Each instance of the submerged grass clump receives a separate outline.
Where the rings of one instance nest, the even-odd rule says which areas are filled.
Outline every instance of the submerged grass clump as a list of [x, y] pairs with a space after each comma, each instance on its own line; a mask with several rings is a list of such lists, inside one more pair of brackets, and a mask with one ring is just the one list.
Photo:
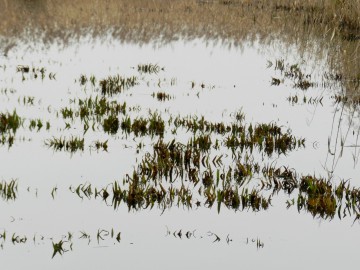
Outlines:
[[30, 70], [30, 67], [25, 65], [18, 65], [16, 69], [17, 72], [21, 72], [22, 74], [22, 80], [25, 81], [26, 79], [25, 74], [29, 74], [31, 75], [33, 79], [36, 79], [40, 76], [43, 81], [47, 75], [50, 80], [56, 80], [56, 73], [51, 72], [47, 74], [46, 73], [46, 68], [44, 67], [38, 68], [32, 67]]
[[111, 114], [106, 118], [104, 119], [103, 124], [103, 128], [104, 132], [108, 133], [113, 134], [113, 135], [117, 133], [119, 128], [120, 123], [118, 117], [115, 115]]
[[63, 119], [73, 119], [74, 113], [72, 109], [70, 108], [64, 107], [66, 108], [62, 108], [60, 111], [62, 115]]
[[298, 207], [300, 210], [303, 206], [308, 211], [315, 216], [318, 215], [323, 218], [333, 218], [336, 212], [337, 207], [338, 207], [335, 193], [333, 192], [332, 185], [330, 182], [323, 179], [318, 179], [312, 176], [303, 176], [300, 181], [300, 191], [297, 202], [298, 202]]
[[151, 113], [149, 118], [148, 119], [149, 124], [148, 131], [151, 136], [157, 135], [162, 137], [164, 135], [165, 129], [165, 122], [157, 112], [153, 112], [155, 113]]
[[[291, 81], [293, 84], [293, 88], [297, 88], [302, 90], [306, 90], [311, 87], [314, 87], [318, 84], [314, 84], [316, 83], [310, 81], [312, 76], [310, 75], [312, 74], [305, 74], [301, 69], [299, 64], [291, 64], [285, 63], [285, 59], [276, 59], [274, 67], [275, 71], [278, 69], [283, 77], [282, 79], [272, 77], [271, 85], [273, 85], [277, 86], [284, 82], [286, 79]], [[268, 61], [268, 67], [274, 66], [273, 65], [272, 61]]]
[[[60, 110], [63, 119], [69, 119], [72, 121], [79, 119], [83, 123], [84, 131], [84, 135], [90, 127], [95, 131], [95, 129], [101, 126], [106, 133], [116, 134], [119, 128], [119, 122], [118, 118], [119, 114], [126, 114], [127, 107], [126, 102], [121, 104], [115, 100], [110, 100], [106, 97], [100, 97], [96, 96], [95, 98], [91, 97], [83, 99], [78, 100], [76, 108], [65, 107]], [[65, 124], [70, 127], [69, 123]]]
[[45, 145], [55, 150], [56, 151], [60, 151], [65, 150], [65, 151], [73, 153], [79, 151], [84, 151], [84, 138], [72, 137], [70, 139], [62, 138], [63, 137], [57, 138], [53, 137], [52, 139], [47, 139], [49, 140], [45, 141]]
[[30, 122], [29, 127], [30, 131], [34, 130], [34, 129], [38, 130], [36, 131], [39, 132], [43, 126], [43, 123], [41, 119], [31, 119]]
[[115, 75], [117, 76], [109, 76], [108, 78], [100, 80], [99, 84], [102, 95], [106, 95], [111, 96], [118, 94], [119, 94], [126, 89], [133, 87], [138, 84], [138, 78], [134, 76], [130, 77], [123, 77], [119, 75]]
[[172, 97], [168, 94], [164, 92], [157, 92], [156, 94], [154, 93], [153, 92], [152, 97], [156, 98], [154, 97], [156, 97], [158, 101], [166, 101], [171, 99]]
[[53, 253], [52, 258], [54, 258], [56, 254], [60, 254], [61, 255], [66, 251], [63, 246], [64, 242], [65, 241], [61, 240], [60, 241], [56, 243], [57, 242], [53, 243], [55, 242], [52, 243], [53, 247]]
[[7, 133], [12, 131], [13, 134], [15, 134], [17, 130], [21, 125], [22, 124], [22, 120], [18, 115], [16, 112], [16, 110], [14, 110], [13, 113], [8, 113], [10, 112], [4, 113], [0, 113], [0, 133], [2, 134]]
[[115, 116], [121, 114], [126, 114], [126, 102], [122, 103], [122, 104], [114, 100], [109, 100], [105, 97], [100, 97], [102, 98], [97, 97], [93, 98], [91, 97], [86, 99], [79, 99], [78, 104], [78, 109], [75, 115], [79, 115], [81, 120], [86, 120], [90, 119], [94, 120], [99, 121], [105, 116], [111, 116], [111, 115]]
[[93, 143], [92, 148], [96, 149], [98, 151], [101, 149], [106, 152], [108, 151], [108, 140], [102, 142], [98, 140]]
[[[341, 219], [347, 215], [355, 215], [355, 220], [360, 219], [360, 189], [352, 188], [344, 182], [339, 185], [332, 185], [329, 181], [309, 175], [298, 176], [295, 170], [284, 167], [267, 166], [256, 163], [247, 151], [246, 159], [242, 159], [240, 155], [233, 155], [230, 165], [223, 166], [223, 158], [226, 153], [219, 155], [212, 155], [211, 150], [213, 142], [208, 134], [200, 134], [189, 139], [187, 144], [179, 143], [175, 139], [165, 143], [161, 137], [153, 146], [152, 152], [146, 152], [131, 175], [126, 175], [121, 184], [117, 181], [101, 189], [94, 188], [89, 184], [80, 185], [72, 191], [82, 198], [102, 198], [107, 204], [111, 199], [111, 205], [116, 209], [123, 203], [130, 209], [139, 210], [148, 207], [152, 208], [156, 205], [162, 210], [175, 206], [189, 208], [203, 206], [211, 208], [215, 205], [219, 213], [222, 206], [237, 211], [243, 211], [247, 210], [258, 211], [267, 210], [271, 205], [272, 198], [282, 190], [289, 196], [294, 193], [298, 197], [286, 202], [287, 209], [296, 204], [299, 211], [305, 211], [316, 217], [320, 217], [324, 219], [332, 219], [337, 212]], [[273, 147], [278, 143], [273, 137], [282, 134], [281, 128], [274, 125], [260, 124], [254, 127], [247, 127], [247, 136], [249, 140], [254, 137], [271, 135]], [[146, 125], [137, 124], [139, 129], [135, 132], [146, 133]], [[257, 143], [258, 147], [265, 147], [262, 151], [266, 151], [266, 139]], [[290, 139], [289, 134], [280, 140], [280, 145]]]
[[15, 200], [17, 196], [18, 187], [17, 180], [12, 180], [9, 182], [7, 182], [3, 180], [3, 181], [0, 182], [0, 197], [3, 199], [7, 201], [10, 200]]
[[13, 144], [15, 139], [15, 135], [17, 131], [20, 127], [24, 121], [20, 118], [14, 109], [13, 113], [8, 113], [10, 112], [4, 113], [0, 113], [0, 144], [4, 145], [7, 144], [10, 148]]
[[143, 73], [153, 74], [152, 73], [156, 74], [160, 72], [160, 70], [164, 71], [164, 68], [159, 68], [161, 67], [157, 64], [153, 64], [149, 63], [150, 64], [139, 64], [138, 67], [138, 72]]
[[9, 149], [14, 144], [15, 138], [13, 135], [9, 135], [1, 134], [0, 140], [0, 144], [3, 145], [8, 145]]
[[306, 97], [305, 94], [302, 98], [297, 95], [295, 95], [287, 97], [287, 101], [291, 104], [293, 105], [298, 104], [304, 105], [305, 104], [314, 105], [318, 105], [318, 104], [322, 106], [323, 104], [322, 102], [324, 97], [323, 96], [313, 97]]
[[10, 233], [4, 229], [2, 233], [0, 233], [0, 242], [1, 240], [0, 248], [3, 249], [6, 242], [8, 239], [13, 245], [22, 244], [26, 244], [30, 238], [35, 245], [42, 243], [43, 245], [46, 241], [50, 241], [52, 248], [52, 253], [51, 257], [52, 259], [58, 255], [63, 255], [68, 252], [73, 251], [73, 245], [75, 240], [82, 241], [86, 241], [89, 246], [91, 242], [97, 243], [98, 247], [102, 246], [99, 244], [120, 244], [122, 231], [117, 231], [113, 228], [107, 229], [99, 228], [94, 233], [90, 233], [85, 231], [79, 231], [75, 233], [69, 231], [61, 236], [61, 240], [58, 241], [54, 240], [56, 237], [48, 235], [48, 236], [34, 234], [33, 236], [29, 235], [20, 235], [15, 232], [10, 234], [11, 237], [6, 236]]
[[165, 122], [157, 112], [153, 112], [155, 113], [150, 113], [149, 118], [139, 117], [132, 119], [128, 116], [122, 119], [120, 126], [121, 130], [125, 133], [128, 134], [133, 133], [136, 137], [141, 136], [146, 136], [148, 135], [152, 137], [154, 136], [158, 136], [162, 137], [164, 135], [165, 131]]
[[93, 75], [92, 75], [88, 78], [86, 75], [82, 74], [81, 74], [78, 81], [79, 81], [79, 82], [81, 86], [85, 86], [89, 80], [91, 84], [94, 88], [96, 85], [96, 77]]

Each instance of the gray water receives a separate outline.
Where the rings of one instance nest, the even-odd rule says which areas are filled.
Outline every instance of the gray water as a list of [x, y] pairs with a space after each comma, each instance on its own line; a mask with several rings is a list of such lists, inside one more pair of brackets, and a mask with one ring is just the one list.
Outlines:
[[[324, 60], [314, 59], [309, 55], [300, 54], [295, 45], [291, 47], [275, 40], [270, 46], [256, 42], [244, 42], [241, 47], [227, 47], [216, 42], [201, 39], [188, 41], [181, 40], [159, 45], [122, 42], [106, 34], [102, 39], [86, 36], [67, 44], [34, 42], [19, 42], [6, 56], [1, 56], [0, 89], [13, 89], [15, 93], [0, 94], [1, 113], [15, 111], [27, 120], [17, 132], [14, 145], [10, 148], [5, 145], [0, 147], [0, 179], [7, 181], [17, 178], [18, 192], [16, 200], [1, 201], [0, 233], [5, 229], [7, 237], [1, 244], [0, 255], [1, 267], [5, 269], [41, 268], [56, 269], [92, 269], [116, 267], [131, 269], [214, 269], [232, 267], [259, 269], [350, 268], [358, 264], [359, 223], [352, 216], [341, 220], [336, 217], [325, 220], [305, 212], [298, 212], [295, 205], [287, 209], [285, 202], [295, 196], [280, 194], [273, 197], [272, 204], [267, 211], [236, 211], [222, 207], [220, 214], [215, 208], [174, 206], [164, 211], [156, 207], [137, 211], [128, 209], [124, 204], [115, 210], [100, 199], [80, 198], [68, 189], [88, 182], [94, 187], [102, 187], [131, 173], [156, 138], [127, 136], [123, 134], [109, 135], [100, 130], [90, 131], [83, 135], [83, 124], [76, 120], [68, 130], [60, 112], [61, 108], [72, 105], [71, 100], [99, 95], [97, 86], [79, 84], [80, 75], [93, 76], [99, 79], [118, 74], [139, 77], [139, 85], [114, 97], [120, 102], [126, 101], [128, 107], [136, 108], [129, 115], [146, 116], [149, 110], [158, 112], [165, 118], [192, 115], [203, 116], [210, 121], [231, 121], [237, 111], [243, 111], [247, 123], [276, 123], [285, 130], [290, 129], [295, 136], [306, 138], [306, 147], [297, 149], [285, 155], [274, 155], [264, 161], [270, 164], [284, 165], [295, 169], [297, 173], [328, 177], [333, 184], [350, 178], [352, 186], [358, 187], [357, 139], [359, 122], [358, 113], [354, 109], [336, 104], [331, 96], [341, 92], [340, 87], [321, 87], [323, 73], [331, 71]], [[284, 59], [286, 63], [297, 64], [319, 84], [306, 90], [294, 89], [291, 81], [286, 79], [278, 86], [272, 85], [272, 78], [280, 78], [282, 73], [273, 66], [277, 59]], [[76, 153], [56, 152], [45, 145], [46, 140], [56, 137], [72, 135], [85, 137], [85, 151]], [[56, 74], [55, 79], [33, 77], [16, 71], [19, 65], [45, 68], [47, 76], [50, 72]], [[137, 64], [154, 63], [165, 69], [156, 74], [138, 74]], [[53, 244], [68, 236], [69, 231], [73, 236], [72, 245], [65, 243], [66, 253], [53, 255]], [[51, 122], [50, 130], [29, 131], [29, 119], [40, 119]], [[321, 103], [310, 104], [301, 102], [293, 104], [286, 99], [295, 96], [322, 99]], [[167, 129], [164, 139], [186, 141], [189, 135], [184, 131], [173, 134]], [[108, 142], [108, 152], [92, 150], [88, 146], [97, 139]], [[150, 95], [160, 90], [169, 93], [173, 98], [161, 103]], [[12, 243], [11, 236], [27, 237], [26, 243]], [[23, 104], [23, 97], [34, 97], [34, 105]], [[137, 153], [136, 147], [141, 141], [146, 146]], [[97, 240], [97, 232], [106, 229], [102, 234], [102, 239]], [[83, 232], [89, 233], [90, 239], [81, 238]], [[225, 166], [231, 163], [230, 156], [225, 162]], [[121, 232], [121, 241], [114, 239]], [[261, 156], [255, 154], [255, 158], [262, 162]], [[110, 236], [112, 228], [115, 236]]]

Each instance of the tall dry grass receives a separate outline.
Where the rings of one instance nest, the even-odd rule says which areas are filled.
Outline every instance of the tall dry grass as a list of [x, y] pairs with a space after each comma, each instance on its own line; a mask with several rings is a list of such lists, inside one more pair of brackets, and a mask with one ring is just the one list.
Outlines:
[[347, 76], [345, 86], [348, 91], [359, 90], [355, 78], [360, 78], [360, 0], [203, 0], [46, 0], [0, 0], [0, 26], [1, 46], [6, 47], [13, 39], [36, 40], [41, 39], [45, 42], [52, 42], [55, 38], [66, 44], [67, 40], [90, 34], [101, 37], [108, 33], [121, 40], [141, 43], [154, 42], [167, 42], [181, 38], [190, 39], [201, 37], [208, 39], [216, 39], [227, 44], [240, 45], [245, 41], [256, 40], [268, 44], [277, 38], [288, 44], [296, 44], [301, 49], [322, 57], [328, 53], [329, 63], [335, 71]]
[[323, 34], [334, 28], [337, 34], [349, 39], [356, 37], [360, 30], [360, 0], [303, 0], [299, 1], [289, 0], [152, 0], [61, 0], [0, 0], [0, 35], [21, 35], [24, 29], [43, 31], [48, 31], [49, 35], [60, 35], [66, 31], [75, 33], [81, 29], [90, 28], [97, 34], [107, 29], [111, 29], [122, 38], [133, 38], [146, 42], [152, 39], [157, 39], [161, 33], [163, 39], [174, 39], [180, 34], [190, 37], [201, 36], [226, 39], [241, 40], [246, 36], [255, 34], [261, 37], [271, 34], [283, 34], [290, 30], [308, 30], [313, 27], [322, 28]]

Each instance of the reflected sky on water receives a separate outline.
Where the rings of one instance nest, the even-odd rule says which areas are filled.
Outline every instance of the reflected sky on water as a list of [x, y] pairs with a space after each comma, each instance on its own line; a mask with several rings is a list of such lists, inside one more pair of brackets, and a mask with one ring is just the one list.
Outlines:
[[[214, 207], [209, 209], [204, 207], [189, 209], [173, 207], [163, 213], [158, 209], [129, 212], [125, 205], [116, 210], [99, 200], [80, 199], [68, 189], [86, 181], [99, 188], [121, 178], [131, 172], [143, 153], [136, 154], [135, 144], [143, 140], [149, 148], [151, 141], [144, 139], [133, 140], [123, 136], [111, 136], [97, 131], [85, 135], [87, 143], [99, 138], [109, 140], [109, 152], [97, 153], [86, 148], [83, 153], [55, 152], [45, 146], [44, 141], [54, 136], [83, 135], [82, 126], [78, 123], [69, 130], [64, 130], [64, 121], [56, 116], [61, 108], [68, 105], [71, 99], [87, 97], [96, 93], [89, 83], [85, 88], [79, 85], [79, 75], [93, 75], [98, 79], [117, 74], [139, 76], [136, 68], [139, 63], [156, 63], [165, 70], [155, 75], [142, 75], [140, 84], [115, 98], [126, 101], [129, 107], [140, 107], [141, 111], [132, 114], [147, 115], [148, 109], [157, 110], [165, 117], [172, 115], [192, 115], [203, 116], [212, 121], [230, 121], [236, 111], [243, 110], [247, 123], [262, 123], [275, 122], [295, 135], [306, 139], [306, 147], [282, 156], [273, 156], [264, 162], [288, 166], [301, 174], [332, 175], [331, 182], [350, 179], [353, 186], [358, 186], [359, 176], [357, 141], [359, 125], [358, 113], [353, 107], [335, 103], [333, 96], [342, 92], [341, 86], [321, 87], [324, 72], [332, 72], [326, 57], [315, 56], [296, 45], [277, 39], [266, 45], [260, 40], [247, 39], [236, 45], [214, 39], [181, 37], [165, 42], [150, 42], [146, 35], [142, 43], [135, 39], [114, 37], [114, 31], [105, 31], [102, 35], [82, 34], [75, 37], [61, 34], [61, 38], [37, 39], [28, 31], [29, 38], [18, 38], [15, 28], [13, 38], [9, 39], [9, 30], [2, 30], [0, 89], [15, 89], [14, 94], [0, 94], [1, 112], [16, 110], [18, 114], [26, 118], [40, 118], [52, 123], [51, 131], [30, 132], [26, 126], [19, 130], [13, 147], [0, 146], [1, 180], [18, 179], [19, 189], [17, 201], [1, 201], [3, 210], [0, 219], [0, 233], [6, 229], [8, 238], [0, 251], [1, 263], [8, 269], [32, 268], [41, 265], [51, 269], [112, 267], [118, 265], [129, 269], [154, 268], [160, 269], [245, 267], [252, 268], [303, 269], [311, 264], [321, 268], [350, 267], [357, 265], [358, 223], [351, 218], [328, 220], [322, 220], [304, 212], [298, 213], [295, 206], [287, 210], [285, 202], [293, 197], [285, 195], [276, 196], [269, 210], [256, 213], [251, 211], [235, 212], [224, 207], [219, 214]], [[306, 90], [294, 89], [291, 81], [286, 80], [278, 86], [271, 85], [272, 78], [280, 78], [282, 74], [267, 62], [282, 59], [291, 65], [297, 63], [319, 85]], [[34, 13], [45, 14], [56, 10], [50, 1], [2, 1], [6, 6], [21, 5], [20, 14]], [[15, 71], [18, 65], [41, 68], [56, 74], [56, 80], [30, 78], [22, 79], [22, 74]], [[74, 239], [73, 250], [52, 259], [52, 242], [56, 242], [72, 231]], [[108, 237], [98, 243], [95, 237], [99, 229], [109, 230], [121, 231], [120, 243]], [[316, 98], [323, 97], [321, 104], [293, 104], [286, 99], [296, 95]], [[175, 98], [162, 103], [151, 97], [152, 92], [160, 90], [169, 91]], [[27, 243], [11, 244], [12, 235], [28, 236]], [[23, 106], [20, 101], [27, 96], [35, 97], [35, 106]], [[176, 237], [180, 231], [195, 233], [190, 239]], [[91, 234], [91, 242], [81, 238], [81, 231]], [[50, 193], [55, 186], [58, 188], [54, 200]], [[348, 260], [340, 259], [339, 252], [347, 254]], [[260, 248], [255, 245], [258, 239], [265, 245]], [[214, 234], [219, 235], [221, 242], [214, 242]], [[167, 139], [175, 137], [168, 132]]]

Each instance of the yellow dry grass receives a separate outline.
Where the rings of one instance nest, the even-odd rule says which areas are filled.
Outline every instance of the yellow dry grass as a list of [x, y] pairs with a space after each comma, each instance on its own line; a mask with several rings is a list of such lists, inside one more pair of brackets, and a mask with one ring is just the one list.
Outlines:
[[0, 0], [0, 34], [5, 40], [16, 39], [37, 39], [42, 38], [46, 42], [58, 39], [65, 43], [70, 39], [87, 34], [102, 36], [109, 33], [120, 40], [141, 43], [145, 43], [153, 41], [166, 42], [181, 38], [188, 39], [201, 37], [207, 39], [219, 40], [225, 44], [240, 45], [245, 41], [257, 40], [264, 43], [269, 43], [275, 39], [279, 39], [288, 44], [296, 44], [301, 50], [308, 51], [321, 57], [328, 53], [329, 64], [338, 72], [349, 77], [350, 84], [345, 87], [350, 90], [360, 88], [351, 82], [356, 78], [360, 79], [360, 0], [201, 0], [42, 0]]

